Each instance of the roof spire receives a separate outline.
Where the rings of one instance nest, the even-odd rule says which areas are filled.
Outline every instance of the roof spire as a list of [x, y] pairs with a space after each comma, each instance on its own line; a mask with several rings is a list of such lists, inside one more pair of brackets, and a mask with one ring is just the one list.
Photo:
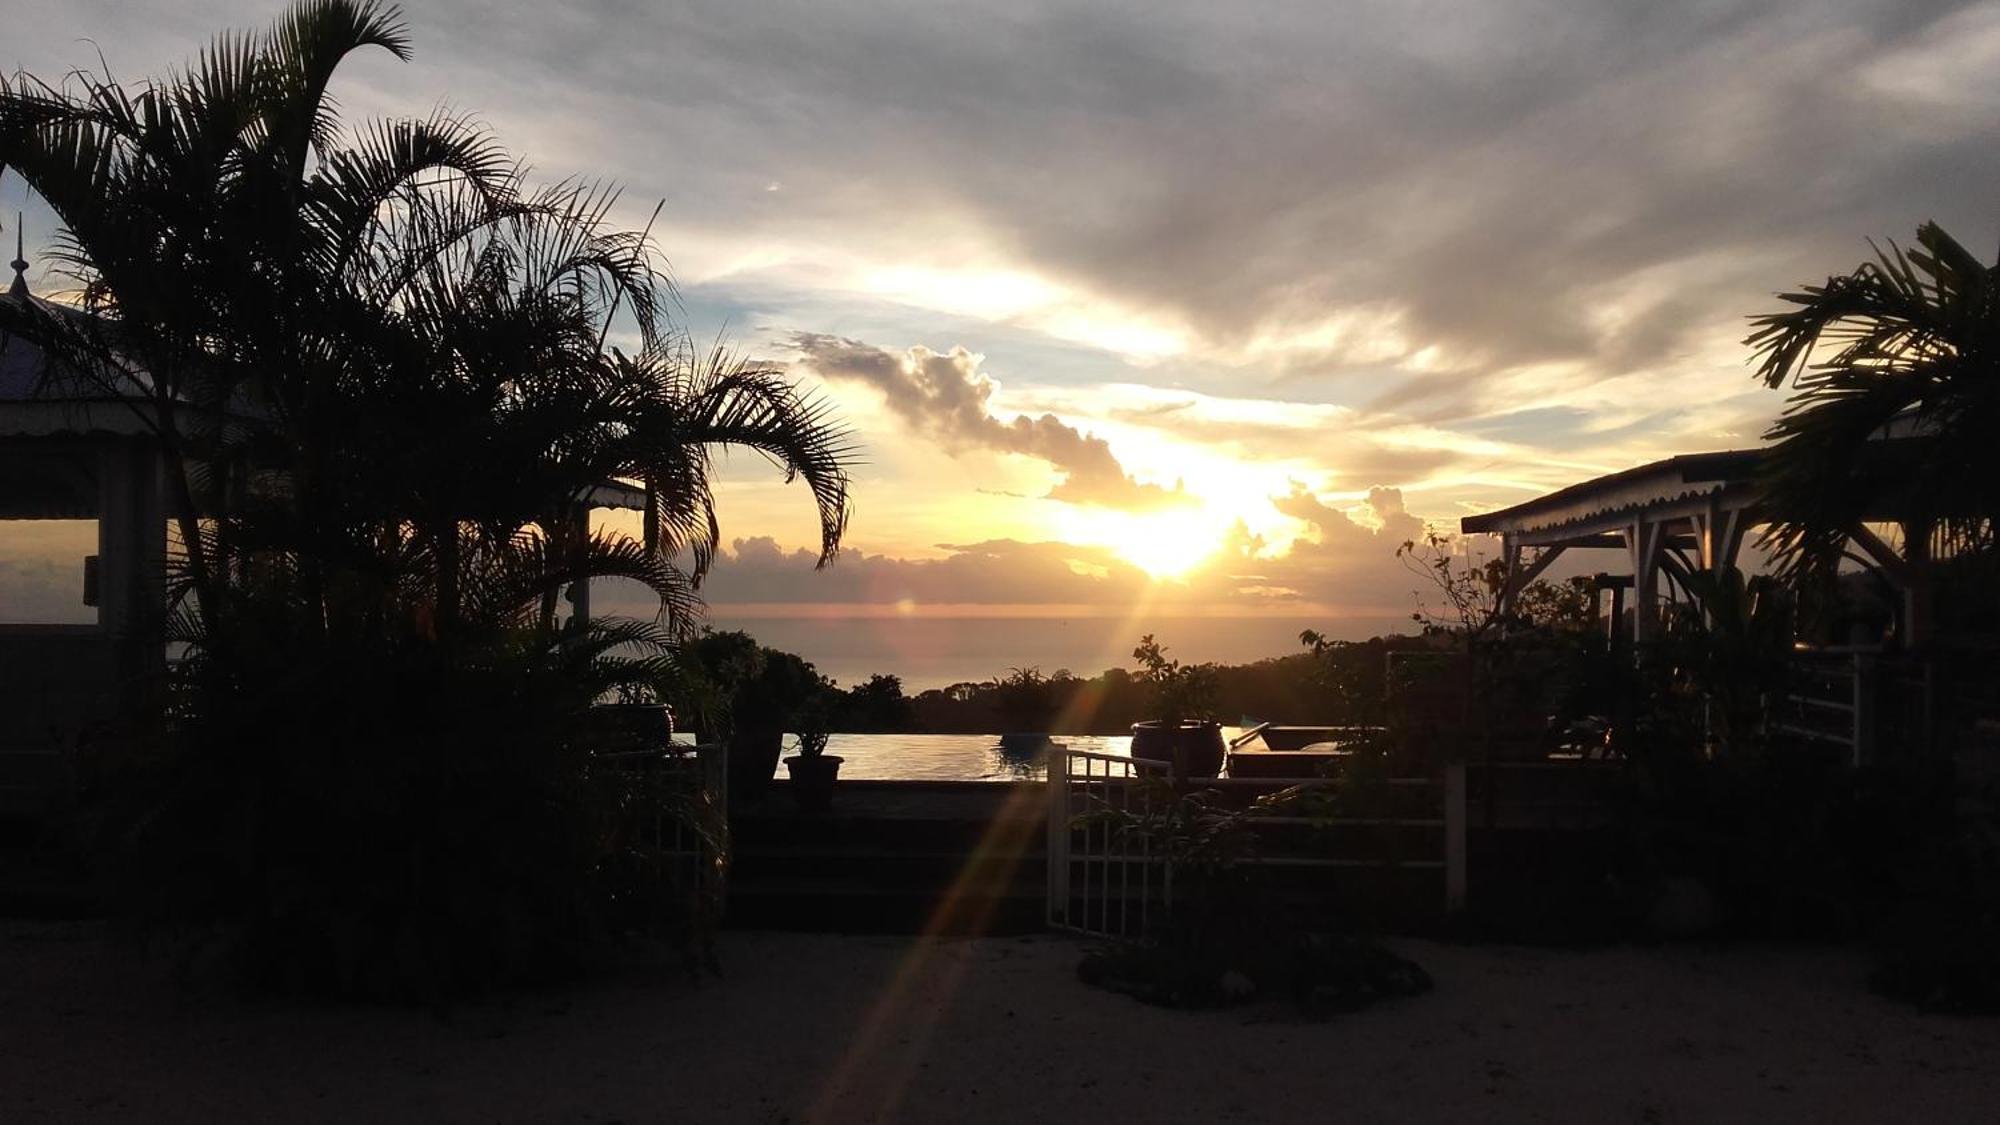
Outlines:
[[22, 227], [23, 220], [22, 213], [17, 211], [17, 245], [15, 259], [10, 263], [15, 275], [9, 289], [9, 295], [18, 298], [29, 296], [29, 290], [25, 275], [29, 263], [25, 260]]

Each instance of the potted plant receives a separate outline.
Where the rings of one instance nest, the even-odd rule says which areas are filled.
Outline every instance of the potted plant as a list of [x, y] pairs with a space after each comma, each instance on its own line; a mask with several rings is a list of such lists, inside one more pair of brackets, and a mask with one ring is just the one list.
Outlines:
[[1226, 756], [1220, 725], [1213, 714], [1216, 683], [1212, 665], [1186, 665], [1168, 658], [1152, 634], [1147, 634], [1133, 652], [1142, 669], [1141, 680], [1150, 686], [1156, 719], [1134, 723], [1130, 753], [1134, 758], [1171, 762], [1177, 777], [1214, 777], [1219, 773]]
[[791, 790], [801, 812], [823, 812], [830, 808], [834, 788], [843, 758], [825, 753], [829, 735], [821, 708], [815, 705], [804, 710], [796, 740], [798, 755], [784, 759], [791, 781]]
[[800, 714], [824, 689], [814, 666], [794, 655], [759, 645], [750, 635], [739, 631], [705, 633], [690, 643], [691, 664], [700, 669], [724, 699], [722, 733], [728, 746], [728, 784], [732, 803], [759, 800], [768, 789], [782, 756], [784, 732], [794, 726]]
[[669, 747], [674, 729], [674, 714], [657, 684], [647, 681], [621, 682], [616, 688], [615, 702], [598, 702], [591, 707], [591, 725], [597, 752], [622, 754], [663, 751]]

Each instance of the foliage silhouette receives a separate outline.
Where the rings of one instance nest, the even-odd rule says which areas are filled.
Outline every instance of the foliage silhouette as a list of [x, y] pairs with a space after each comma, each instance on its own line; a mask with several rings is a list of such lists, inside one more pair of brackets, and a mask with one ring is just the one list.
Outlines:
[[[159, 441], [176, 535], [168, 583], [167, 637], [185, 647], [164, 725], [137, 745], [104, 747], [99, 776], [106, 845], [153, 917], [221, 916], [238, 923], [246, 957], [267, 980], [397, 995], [458, 991], [560, 965], [632, 913], [613, 873], [630, 872], [646, 782], [593, 759], [588, 710], [607, 691], [672, 681], [720, 535], [711, 482], [716, 448], [749, 447], [808, 488], [818, 512], [822, 565], [834, 558], [846, 523], [854, 441], [824, 401], [720, 348], [699, 352], [668, 317], [675, 295], [648, 235], [613, 222], [616, 192], [574, 180], [537, 187], [480, 126], [450, 113], [343, 128], [328, 86], [342, 61], [372, 47], [410, 56], [398, 11], [374, 0], [304, 0], [264, 33], [222, 35], [187, 69], [133, 88], [85, 71], [52, 85], [26, 77], [0, 82], [0, 168], [20, 175], [62, 219], [58, 259], [81, 285], [81, 312], [41, 302], [6, 303], [2, 327], [44, 345], [71, 388], [127, 400]], [[607, 576], [637, 580], [657, 596], [657, 621], [590, 623], [558, 616], [563, 591]], [[590, 529], [578, 513], [596, 488], [630, 480], [646, 497], [641, 537]]]
[[[1751, 337], [1760, 379], [1773, 388], [1792, 387], [1788, 408], [1765, 436], [1773, 441], [1765, 483], [1774, 518], [1766, 538], [1777, 573], [1801, 587], [1831, 583], [1850, 532], [1885, 497], [1870, 475], [1889, 468], [1897, 482], [1892, 499], [1914, 526], [1937, 529], [1963, 555], [1993, 556], [2000, 509], [2000, 460], [1993, 438], [2000, 427], [2000, 288], [1993, 272], [1934, 222], [1919, 227], [1916, 248], [1907, 250], [1893, 242], [1847, 274], [1779, 296], [1792, 309], [1754, 317]], [[1881, 440], [1895, 422], [1919, 442]], [[1823, 344], [1835, 349], [1824, 362], [1813, 362]]]

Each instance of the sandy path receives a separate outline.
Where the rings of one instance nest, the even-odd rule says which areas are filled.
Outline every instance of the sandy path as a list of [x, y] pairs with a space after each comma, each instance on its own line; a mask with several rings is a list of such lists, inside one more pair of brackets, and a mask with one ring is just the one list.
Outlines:
[[388, 1120], [636, 1122], [1209, 1122], [1402, 1120], [1647, 1122], [2000, 1121], [2000, 1022], [1924, 1016], [1866, 994], [1859, 960], [1846, 952], [1629, 950], [1586, 953], [1402, 944], [1438, 978], [1435, 994], [1320, 1023], [1300, 1023], [1280, 1008], [1200, 1013], [1163, 1012], [1079, 985], [1071, 972], [1079, 947], [1057, 937], [952, 941], [750, 933], [726, 934], [727, 979], [696, 984], [650, 976], [532, 994], [439, 1016], [367, 1009], [313, 1008], [180, 996], [151, 970], [111, 954], [90, 926], [0, 923], [0, 1121]]

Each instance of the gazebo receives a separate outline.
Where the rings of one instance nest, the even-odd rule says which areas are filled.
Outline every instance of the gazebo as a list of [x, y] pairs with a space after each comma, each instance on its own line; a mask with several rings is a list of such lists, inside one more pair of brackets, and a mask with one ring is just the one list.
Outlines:
[[[1613, 593], [1612, 620], [1624, 620], [1624, 596], [1629, 590], [1631, 639], [1642, 642], [1657, 630], [1661, 598], [1672, 596], [1700, 604], [1700, 585], [1688, 580], [1696, 572], [1718, 574], [1737, 564], [1748, 531], [1769, 519], [1758, 480], [1765, 453], [1754, 449], [1679, 455], [1585, 481], [1512, 507], [1461, 519], [1461, 531], [1499, 537], [1508, 576], [1501, 595], [1503, 606], [1568, 550], [1618, 551], [1600, 582]], [[1932, 634], [1927, 571], [1933, 552], [1930, 528], [1901, 512], [1893, 488], [1882, 488], [1876, 510], [1847, 530], [1849, 556], [1876, 568], [1895, 586], [1898, 597], [1893, 637], [1904, 651], [1921, 648]], [[1875, 444], [1891, 467], [1899, 455], [1920, 455], [1921, 436], [1884, 433]], [[1893, 546], [1875, 528], [1894, 528], [1901, 547]]]
[[[1696, 574], [1718, 575], [1737, 565], [1748, 532], [1770, 518], [1759, 479], [1766, 453], [1753, 449], [1679, 455], [1582, 482], [1511, 507], [1461, 519], [1462, 533], [1498, 536], [1507, 574], [1499, 596], [1503, 612], [1521, 591], [1568, 551], [1593, 550], [1609, 564], [1597, 577], [1598, 589], [1611, 595], [1608, 619], [1614, 634], [1639, 646], [1659, 632], [1661, 603], [1669, 597], [1708, 612]], [[1849, 644], [1796, 647], [1802, 685], [1790, 699], [1791, 717], [1781, 723], [1798, 734], [1842, 743], [1860, 763], [1877, 740], [1878, 710], [1887, 703], [1906, 723], [1929, 727], [1932, 694], [1926, 652], [1934, 633], [1929, 594], [1934, 547], [1931, 527], [1910, 517], [1895, 485], [1897, 465], [1923, 453], [1924, 436], [1898, 425], [1877, 435], [1859, 478], [1872, 500], [1864, 519], [1847, 530], [1846, 555], [1880, 573], [1895, 590], [1894, 620], [1884, 635]], [[1900, 662], [1893, 678], [1881, 676], [1880, 655], [1893, 648]], [[1911, 699], [1883, 695], [1888, 687], [1909, 687]]]
[[[166, 655], [155, 628], [167, 546], [159, 446], [148, 425], [144, 405], [95, 393], [27, 339], [0, 332], [0, 520], [96, 520], [96, 552], [75, 562], [76, 597], [83, 606], [95, 608], [95, 622], [79, 624], [27, 624], [0, 619], [0, 682], [7, 684], [7, 706], [0, 709], [0, 811], [36, 804], [58, 762], [49, 756], [69, 746], [91, 725], [114, 720], [140, 704], [163, 666]], [[35, 302], [52, 315], [73, 314], [30, 293], [18, 245], [12, 285], [0, 302]]]
[[1586, 481], [1506, 509], [1460, 520], [1463, 533], [1498, 535], [1508, 575], [1500, 596], [1503, 612], [1519, 591], [1570, 550], [1620, 551], [1626, 574], [1609, 574], [1602, 584], [1613, 592], [1613, 621], [1623, 619], [1624, 593], [1631, 591], [1632, 639], [1644, 640], [1655, 627], [1662, 575], [1685, 591], [1694, 570], [1717, 573], [1735, 565], [1746, 530], [1757, 518], [1758, 491], [1753, 481], [1760, 455], [1757, 451], [1727, 451], [1677, 456]]

